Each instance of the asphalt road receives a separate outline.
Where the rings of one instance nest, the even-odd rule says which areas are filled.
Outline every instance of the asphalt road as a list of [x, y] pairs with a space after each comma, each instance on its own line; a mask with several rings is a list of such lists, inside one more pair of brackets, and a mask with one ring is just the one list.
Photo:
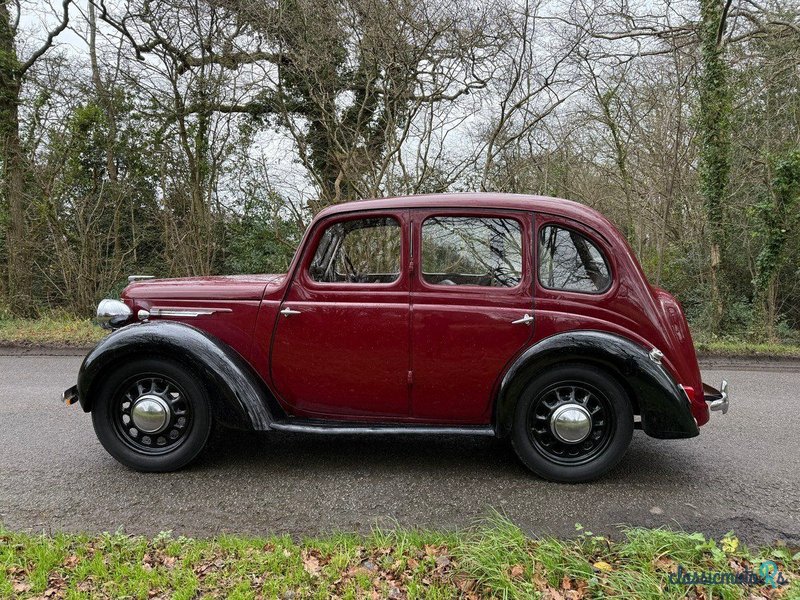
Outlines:
[[505, 443], [489, 438], [329, 438], [273, 433], [254, 434], [233, 432], [215, 436], [198, 461], [184, 471], [171, 474], [140, 474], [124, 468], [107, 455], [95, 438], [89, 415], [58, 403], [61, 391], [74, 383], [81, 357], [20, 355], [9, 349], [0, 351], [0, 522], [14, 530], [95, 532], [122, 528], [129, 533], [155, 534], [163, 529], [195, 537], [226, 533], [307, 535], [332, 531], [367, 531], [374, 525], [425, 526], [446, 529], [467, 527], [496, 508], [533, 534], [573, 535], [578, 522], [592, 531], [619, 535], [619, 525], [668, 526], [719, 536], [732, 529], [750, 544], [777, 540], [800, 544], [800, 369], [796, 363], [761, 363], [753, 370], [745, 364], [703, 370], [706, 381], [717, 384], [724, 372], [731, 383], [732, 409], [725, 417], [715, 414], [698, 439], [659, 442], [637, 431], [629, 452], [615, 471], [594, 484], [568, 485], [543, 482], [525, 470]]

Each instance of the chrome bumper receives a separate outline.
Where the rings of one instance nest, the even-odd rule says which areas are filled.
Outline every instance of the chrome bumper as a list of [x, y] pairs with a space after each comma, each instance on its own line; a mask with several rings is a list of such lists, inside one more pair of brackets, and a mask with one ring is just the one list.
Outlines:
[[77, 386], [73, 386], [63, 392], [62, 395], [61, 401], [68, 406], [69, 406], [77, 402], [79, 400]]
[[727, 380], [723, 380], [718, 390], [704, 383], [703, 386], [705, 400], [708, 404], [711, 411], [721, 411], [723, 415], [727, 413], [729, 408], [729, 396], [727, 390], [728, 384]]

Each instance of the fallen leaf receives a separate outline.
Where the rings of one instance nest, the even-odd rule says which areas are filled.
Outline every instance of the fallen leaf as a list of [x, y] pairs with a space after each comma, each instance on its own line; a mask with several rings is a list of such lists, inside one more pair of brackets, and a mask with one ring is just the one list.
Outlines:
[[417, 568], [419, 564], [417, 560], [413, 558], [409, 558], [407, 562], [407, 566], [408, 568], [413, 570], [417, 569]]
[[79, 562], [79, 558], [75, 555], [69, 555], [65, 560], [63, 564], [64, 567], [70, 569], [74, 568], [78, 563]]
[[168, 568], [173, 569], [177, 561], [177, 558], [173, 556], [165, 556], [162, 561], [164, 565]]
[[570, 578], [568, 576], [564, 576], [562, 580], [561, 587], [564, 590], [571, 590], [572, 586]]
[[304, 568], [306, 572], [313, 576], [319, 576], [321, 569], [319, 558], [316, 554], [306, 550], [303, 550], [301, 554], [303, 562]]
[[470, 578], [467, 574], [463, 573], [457, 573], [453, 578], [453, 582], [455, 585], [461, 592], [466, 593], [472, 592], [476, 588], [477, 584], [476, 580]]
[[613, 567], [608, 563], [604, 561], [598, 561], [593, 564], [593, 567], [598, 570], [601, 571], [605, 572], [609, 572], [613, 571]]
[[536, 587], [539, 591], [543, 591], [547, 589], [548, 585], [546, 578], [544, 577], [538, 572], [534, 572], [533, 581]]
[[446, 556], [440, 556], [436, 558], [436, 564], [438, 569], [444, 569], [450, 565], [451, 563], [450, 559]]
[[31, 588], [30, 584], [26, 583], [15, 583], [13, 586], [13, 591], [17, 593], [24, 593], [30, 590]]
[[389, 591], [388, 598], [391, 600], [400, 600], [405, 597], [402, 591], [397, 587], [392, 586]]
[[738, 549], [739, 543], [739, 539], [734, 536], [725, 536], [721, 541], [722, 549], [726, 554], [730, 554], [734, 553]]
[[551, 600], [564, 600], [564, 598], [560, 592], [553, 588], [548, 586], [547, 590], [543, 596], [543, 598]]
[[142, 559], [142, 565], [145, 570], [152, 570], [154, 561], [151, 555], [149, 554], [145, 554]]
[[652, 564], [655, 569], [660, 571], [669, 572], [673, 572], [675, 565], [675, 561], [666, 557], [661, 556], [653, 560]]
[[511, 577], [516, 578], [521, 578], [524, 573], [524, 567], [521, 565], [517, 564], [513, 566], [512, 565], [510, 572]]

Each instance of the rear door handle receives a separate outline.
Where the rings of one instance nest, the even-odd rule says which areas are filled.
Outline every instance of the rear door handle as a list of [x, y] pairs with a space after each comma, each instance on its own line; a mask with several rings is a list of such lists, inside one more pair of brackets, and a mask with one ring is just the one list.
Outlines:
[[510, 323], [515, 324], [522, 324], [527, 325], [531, 324], [534, 320], [534, 317], [528, 314], [525, 314], [522, 318], [515, 320]]
[[288, 307], [287, 307], [280, 311], [280, 313], [285, 317], [290, 317], [288, 316], [294, 315], [301, 314], [301, 311], [297, 311], [292, 309]]

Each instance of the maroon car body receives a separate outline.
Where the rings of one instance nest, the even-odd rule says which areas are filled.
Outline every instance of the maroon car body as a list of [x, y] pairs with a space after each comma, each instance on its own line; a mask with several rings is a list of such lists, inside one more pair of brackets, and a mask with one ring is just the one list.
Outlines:
[[[255, 429], [303, 428], [316, 432], [430, 432], [487, 432], [514, 435], [514, 411], [527, 386], [545, 372], [566, 365], [599, 371], [571, 391], [609, 398], [624, 394], [634, 425], [657, 437], [692, 437], [709, 419], [709, 405], [727, 410], [727, 391], [703, 386], [691, 335], [680, 304], [667, 292], [650, 285], [623, 235], [600, 213], [576, 202], [544, 197], [498, 194], [455, 194], [359, 201], [327, 208], [314, 218], [286, 274], [134, 281], [121, 294], [128, 312], [115, 317], [117, 330], [86, 358], [77, 388], [66, 391], [67, 400], [79, 400], [86, 411], [102, 400], [100, 382], [124, 360], [153, 353], [201, 374], [207, 390], [226, 385], [219, 365], [200, 352], [182, 354], [179, 333], [157, 333], [154, 323], [181, 323], [219, 346], [259, 394], [266, 413], [254, 421], [252, 402], [226, 390], [232, 408], [214, 412], [215, 418]], [[563, 406], [560, 418], [580, 422], [596, 402], [607, 421], [628, 415], [612, 402], [566, 399], [570, 392], [556, 381], [551, 401]], [[568, 458], [575, 444], [587, 447], [601, 418], [589, 419], [592, 434], [575, 443], [582, 432], [560, 435], [555, 415], [546, 414], [550, 427], [530, 444], [545, 452], [550, 435]], [[550, 479], [583, 481], [611, 467], [575, 469], [567, 459], [555, 473], [529, 464], [535, 471]], [[562, 375], [566, 383], [585, 380], [578, 371]], [[390, 265], [387, 274], [369, 263]], [[628, 426], [615, 425], [610, 439]]]

